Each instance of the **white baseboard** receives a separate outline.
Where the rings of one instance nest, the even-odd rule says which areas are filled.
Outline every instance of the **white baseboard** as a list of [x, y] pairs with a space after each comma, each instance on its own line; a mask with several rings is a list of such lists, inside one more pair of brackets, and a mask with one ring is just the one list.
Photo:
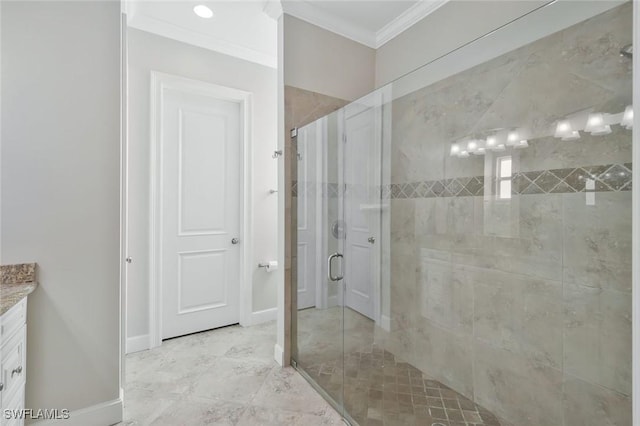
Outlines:
[[382, 329], [388, 332], [390, 332], [391, 326], [391, 321], [390, 317], [383, 315], [381, 317], [380, 326]]
[[150, 343], [150, 334], [137, 336], [131, 337], [126, 338], [126, 348], [125, 353], [127, 354], [147, 350], [151, 348]]
[[38, 421], [32, 424], [39, 426], [57, 425], [72, 426], [107, 426], [116, 424], [122, 422], [123, 418], [123, 392], [121, 388], [119, 398], [101, 403], [88, 407], [71, 411], [68, 419]]
[[283, 348], [279, 345], [275, 343], [274, 350], [274, 358], [277, 363], [281, 366], [284, 366], [284, 352]]
[[272, 308], [254, 312], [252, 312], [251, 317], [251, 325], [255, 325], [271, 321], [275, 321], [277, 317], [277, 308]]

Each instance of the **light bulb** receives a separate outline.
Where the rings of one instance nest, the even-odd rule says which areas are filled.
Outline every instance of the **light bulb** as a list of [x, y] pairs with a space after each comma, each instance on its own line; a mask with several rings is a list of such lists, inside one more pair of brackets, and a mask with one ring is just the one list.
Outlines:
[[630, 106], [627, 106], [623, 114], [623, 116], [622, 120], [620, 124], [624, 127], [628, 129], [632, 129], [633, 125], [633, 118], [634, 118], [632, 105], [628, 105]]
[[194, 13], [198, 16], [202, 18], [209, 19], [213, 17], [214, 15], [213, 11], [208, 7], [204, 5], [198, 5], [193, 8]]
[[567, 120], [562, 120], [557, 123], [556, 130], [555, 129], [554, 137], [559, 138], [563, 138], [563, 141], [566, 136], [571, 135], [573, 131], [572, 128], [571, 123]]
[[476, 141], [474, 140], [470, 141], [469, 141], [467, 145], [467, 149], [469, 152], [473, 152], [477, 149], [478, 145]]
[[456, 143], [455, 143], [451, 145], [450, 154], [450, 155], [454, 155], [459, 153], [460, 151], [460, 146]]
[[587, 127], [594, 127], [601, 126], [604, 124], [603, 115], [599, 113], [595, 113], [589, 115], [587, 123]]
[[519, 135], [517, 131], [512, 131], [508, 133], [507, 140], [507, 144], [510, 145], [515, 145], [519, 139]]
[[489, 148], [496, 146], [497, 142], [497, 140], [495, 136], [488, 136], [486, 140], [486, 147]]
[[590, 133], [593, 135], [602, 135], [607, 134], [612, 132], [610, 126], [605, 124], [603, 114], [599, 113], [593, 113], [588, 115], [587, 123], [585, 127], [585, 131]]

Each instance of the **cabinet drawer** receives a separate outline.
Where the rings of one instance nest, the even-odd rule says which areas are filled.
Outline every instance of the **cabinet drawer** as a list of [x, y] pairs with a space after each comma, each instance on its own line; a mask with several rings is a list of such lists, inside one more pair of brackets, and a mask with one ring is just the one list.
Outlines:
[[12, 400], [16, 392], [23, 387], [25, 382], [26, 370], [26, 325], [23, 325], [9, 340], [4, 343], [0, 352], [2, 361], [0, 369], [0, 379], [4, 386], [2, 393], [2, 404], [6, 401]]
[[3, 315], [0, 318], [0, 337], [3, 345], [20, 327], [26, 323], [27, 298], [24, 298]]

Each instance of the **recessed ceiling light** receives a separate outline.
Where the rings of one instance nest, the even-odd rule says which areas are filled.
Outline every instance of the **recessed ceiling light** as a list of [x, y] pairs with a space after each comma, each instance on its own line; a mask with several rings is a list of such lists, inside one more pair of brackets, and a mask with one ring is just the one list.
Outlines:
[[202, 18], [208, 19], [213, 17], [214, 15], [213, 11], [208, 7], [204, 5], [196, 5], [193, 10], [196, 15]]

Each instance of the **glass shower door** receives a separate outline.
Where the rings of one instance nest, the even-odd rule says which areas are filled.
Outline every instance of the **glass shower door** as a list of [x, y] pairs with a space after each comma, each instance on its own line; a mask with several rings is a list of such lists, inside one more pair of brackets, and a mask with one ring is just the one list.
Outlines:
[[339, 113], [334, 113], [297, 130], [297, 135], [292, 141], [292, 173], [294, 177], [292, 199], [292, 222], [297, 234], [293, 239], [292, 270], [292, 305], [294, 309], [292, 316], [292, 360], [294, 365], [340, 413], [344, 414], [343, 396], [344, 392], [344, 344], [343, 337], [344, 321], [343, 300], [344, 250], [344, 228], [343, 211], [344, 181], [341, 163], [342, 139], [339, 135]]
[[[343, 170], [345, 190], [342, 200], [345, 224], [344, 250], [345, 266], [343, 307], [344, 313], [344, 401], [346, 417], [353, 424], [370, 424], [382, 419], [382, 394], [387, 362], [384, 350], [375, 342], [375, 330], [383, 324], [382, 303], [382, 284], [383, 244], [386, 240], [382, 235], [383, 216], [388, 207], [382, 197], [382, 166], [383, 124], [384, 110], [382, 104], [384, 90], [380, 90], [347, 106], [340, 111], [343, 148], [340, 153], [340, 163]], [[377, 396], [381, 397], [371, 403]]]
[[388, 329], [388, 315], [383, 307], [383, 300], [388, 300], [389, 280], [384, 278], [389, 272], [389, 240], [382, 235], [389, 230], [389, 196], [388, 192], [389, 166], [384, 171], [383, 152], [383, 123], [385, 119], [383, 101], [386, 91], [381, 90], [299, 129], [293, 142], [294, 156], [292, 173], [294, 177], [292, 210], [297, 234], [294, 239], [296, 249], [292, 257], [294, 282], [292, 300], [295, 307], [292, 324], [292, 355], [295, 366], [334, 406], [351, 424], [366, 424], [372, 413], [368, 395], [382, 392], [385, 363], [395, 370], [397, 364], [388, 362], [389, 354], [375, 344], [376, 329]]

